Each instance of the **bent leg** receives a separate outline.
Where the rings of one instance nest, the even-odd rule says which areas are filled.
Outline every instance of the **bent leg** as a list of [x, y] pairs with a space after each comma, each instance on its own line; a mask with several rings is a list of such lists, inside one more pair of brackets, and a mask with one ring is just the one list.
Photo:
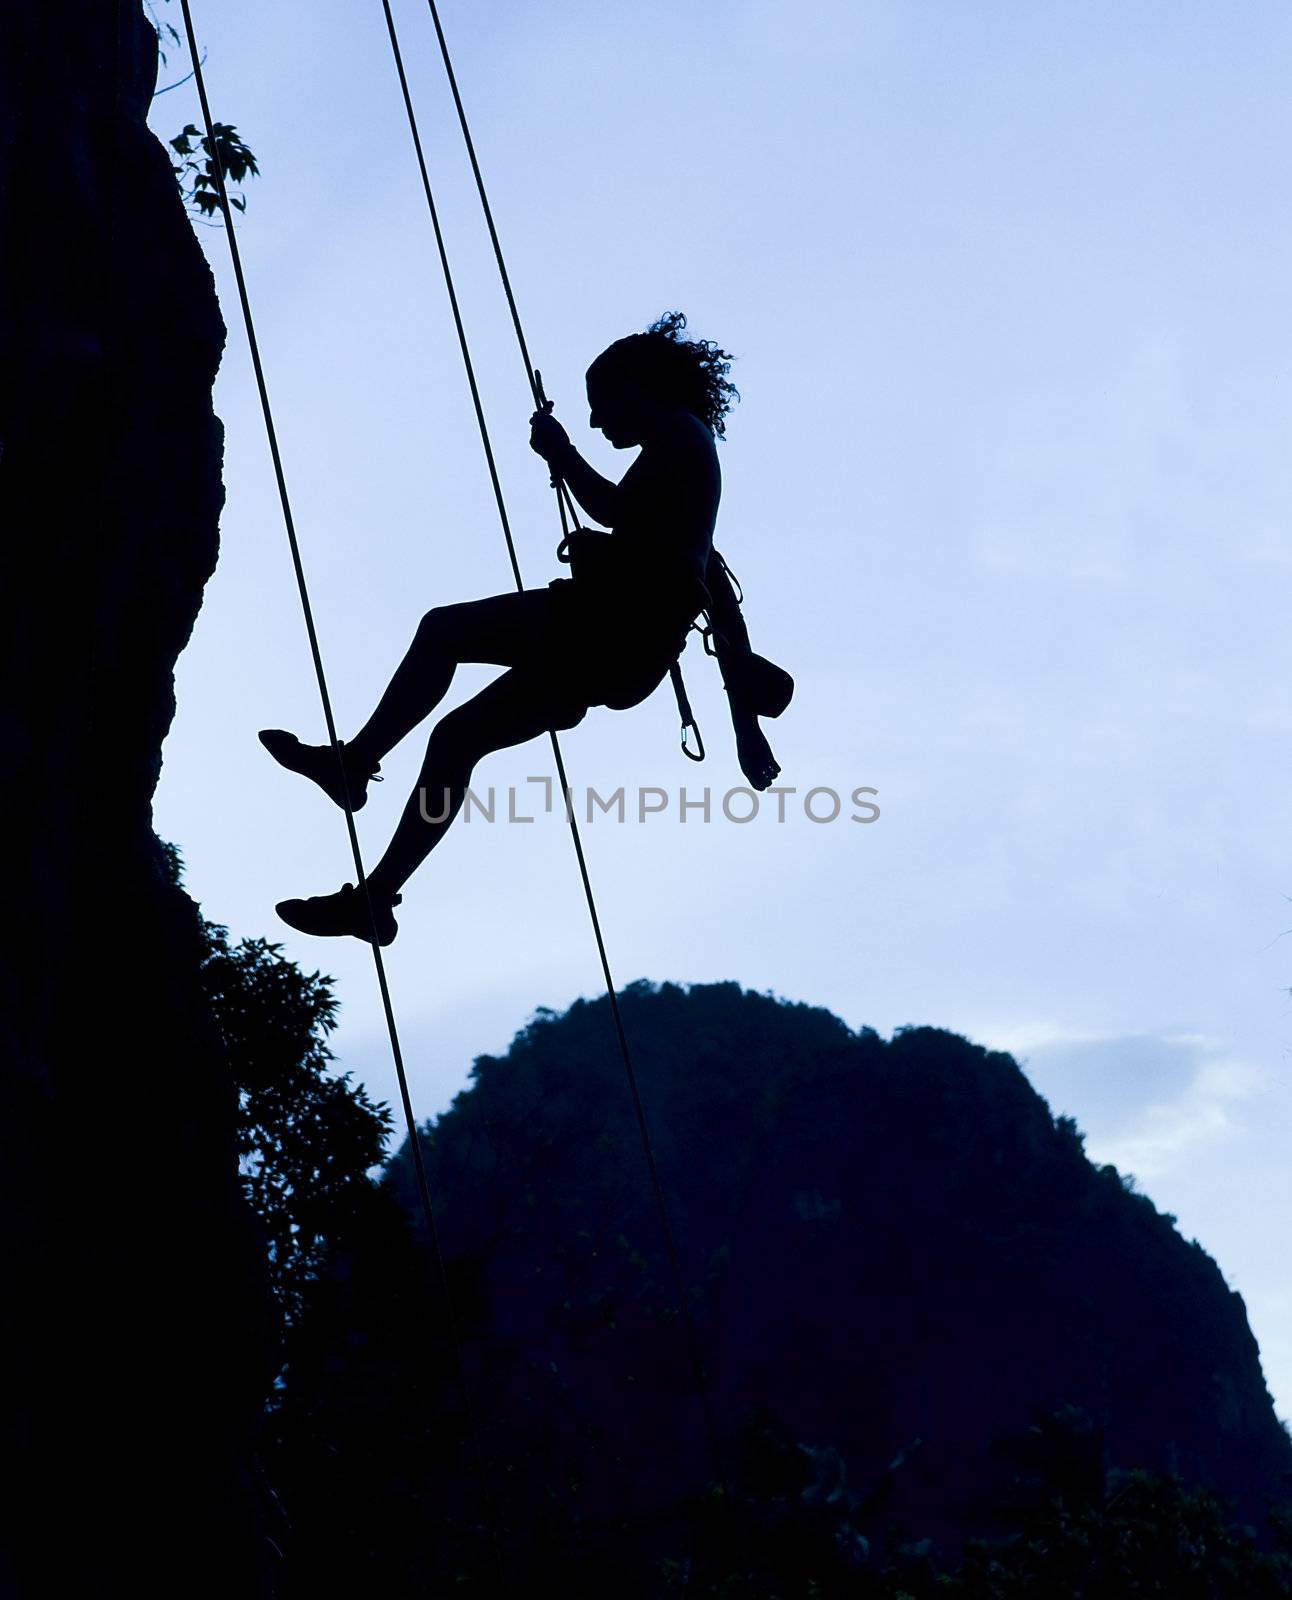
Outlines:
[[588, 708], [584, 705], [555, 706], [543, 676], [519, 666], [503, 674], [480, 693], [442, 718], [432, 731], [416, 788], [410, 797], [386, 852], [368, 878], [376, 893], [387, 900], [394, 896], [448, 830], [460, 809], [476, 763], [491, 751], [523, 743], [543, 732], [571, 727], [581, 721]]
[[355, 756], [356, 770], [370, 770], [437, 706], [449, 689], [457, 664], [468, 662], [515, 666], [543, 648], [549, 617], [549, 595], [546, 588], [487, 597], [481, 600], [433, 608], [423, 616], [414, 638], [373, 713], [348, 748]]

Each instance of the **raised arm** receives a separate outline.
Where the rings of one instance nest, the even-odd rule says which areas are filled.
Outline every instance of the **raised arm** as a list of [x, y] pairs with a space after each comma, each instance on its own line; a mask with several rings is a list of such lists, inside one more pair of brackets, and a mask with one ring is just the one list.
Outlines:
[[552, 465], [554, 474], [564, 479], [581, 507], [593, 521], [608, 529], [616, 522], [616, 504], [618, 485], [601, 475], [584, 460], [574, 446], [567, 441], [567, 450]]
[[595, 522], [610, 528], [615, 525], [618, 485], [601, 475], [584, 460], [570, 440], [564, 428], [549, 412], [537, 411], [531, 418], [531, 448], [546, 460], [554, 476], [563, 479], [586, 514]]

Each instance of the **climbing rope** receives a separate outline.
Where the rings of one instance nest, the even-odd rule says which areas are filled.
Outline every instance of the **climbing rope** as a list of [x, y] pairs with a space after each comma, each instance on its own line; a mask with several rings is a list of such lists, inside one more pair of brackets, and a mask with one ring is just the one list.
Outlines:
[[[368, 912], [372, 951], [415, 1173], [418, 1195], [446, 1308], [453, 1359], [475, 1466], [487, 1498], [488, 1486], [475, 1418], [475, 1406], [467, 1380], [447, 1269], [434, 1216], [428, 1180], [376, 924], [376, 917], [364, 867], [297, 535], [244, 272], [188, 0], [181, 0], [184, 24], [234, 272], [276, 483], [330, 744], [336, 754], [341, 775], [346, 823], [357, 879]], [[501, 1565], [495, 1517], [489, 1517], [496, 1561]]]
[[[578, 824], [567, 797], [566, 814], [607, 992], [609, 1005], [659, 1217], [696, 1386], [711, 1448], [716, 1446], [716, 1430], [703, 1362], [643, 1101], [613, 977]], [[381, 0], [388, 35], [477, 422], [517, 591], [524, 587], [456, 291], [431, 184], [390, 0]], [[474, 143], [435, 0], [427, 2], [531, 394], [536, 408], [547, 404], [538, 373], [533, 366]], [[558, 735], [548, 730], [563, 798], [571, 794]], [[563, 537], [568, 533], [565, 486], [554, 478]], [[570, 500], [570, 509], [577, 527], [577, 514]]]
[[[369, 918], [371, 945], [416, 1178], [418, 1195], [447, 1308], [458, 1383], [464, 1399], [473, 1453], [483, 1484], [486, 1480], [445, 1265], [236, 233], [188, 0], [180, 2], [264, 424], [330, 745], [342, 776], [345, 817], [356, 876]], [[568, 798], [571, 792], [557, 732], [548, 730], [616, 1035], [670, 1264], [679, 1309], [710, 1444], [717, 1438], [700, 1348], [584, 851], [580, 831]], [[525, 588], [389, 1], [381, 0], [393, 55], [477, 424], [514, 581], [518, 592]], [[533, 368], [453, 67], [434, 0], [428, 2], [535, 407], [546, 405], [538, 373]], [[557, 503], [563, 535], [568, 532], [567, 507], [577, 526], [577, 516], [568, 488], [557, 479]]]

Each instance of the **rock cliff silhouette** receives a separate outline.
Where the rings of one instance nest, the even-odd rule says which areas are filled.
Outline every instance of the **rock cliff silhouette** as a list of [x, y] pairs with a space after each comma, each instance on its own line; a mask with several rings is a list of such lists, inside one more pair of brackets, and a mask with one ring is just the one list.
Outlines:
[[210, 394], [225, 335], [211, 280], [163, 149], [144, 124], [157, 73], [157, 39], [137, 2], [10, 0], [0, 14], [0, 518], [7, 566], [0, 601], [0, 738], [6, 866], [0, 969], [0, 1221], [6, 1242], [4, 1416], [22, 1463], [6, 1494], [13, 1539], [0, 1564], [5, 1594], [187, 1592], [195, 1566], [214, 1591], [253, 1596], [264, 1589], [253, 1429], [273, 1352], [259, 1252], [236, 1177], [233, 1084], [197, 980], [204, 946], [194, 905], [174, 883], [151, 824], [151, 800], [174, 707], [172, 675], [216, 560], [222, 440]]

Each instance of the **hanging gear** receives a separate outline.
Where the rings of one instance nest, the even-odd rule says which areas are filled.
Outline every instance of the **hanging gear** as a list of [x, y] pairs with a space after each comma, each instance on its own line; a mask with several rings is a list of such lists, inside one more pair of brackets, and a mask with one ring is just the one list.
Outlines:
[[[794, 689], [793, 676], [767, 658], [727, 638], [713, 621], [714, 600], [702, 583], [698, 587], [704, 602], [696, 611], [706, 621], [703, 629], [692, 620], [685, 632], [699, 631], [705, 652], [719, 661], [725, 690], [734, 709], [769, 719], [778, 718], [790, 704]], [[599, 604], [613, 608], [626, 592], [630, 581], [622, 547], [612, 532], [576, 526], [565, 533], [557, 547], [557, 561], [570, 566], [573, 582], [599, 591]], [[705, 760], [704, 742], [685, 687], [679, 658], [687, 639], [685, 633], [668, 669], [679, 715], [681, 750], [688, 759], [698, 762]], [[711, 554], [731, 584], [738, 607], [743, 601], [743, 589], [716, 547]], [[552, 480], [558, 491], [564, 486], [555, 473]], [[688, 735], [693, 733], [696, 747], [692, 748]]]
[[[794, 689], [794, 680], [790, 674], [767, 658], [726, 636], [713, 621], [714, 601], [705, 589], [707, 603], [703, 610], [705, 626], [692, 625], [700, 633], [705, 653], [719, 660], [724, 685], [732, 710], [772, 719], [780, 716], [789, 705]], [[690, 705], [678, 660], [674, 662], [670, 672], [682, 726], [681, 740], [683, 753], [693, 760], [704, 760], [704, 745]], [[743, 589], [716, 547], [711, 553], [731, 585], [737, 608], [743, 603]], [[691, 752], [687, 742], [687, 727], [695, 730], [698, 753]]]
[[[676, 700], [681, 726], [680, 740], [682, 752], [687, 758], [697, 762], [705, 760], [705, 750], [700, 730], [693, 713], [685, 687], [679, 660], [675, 660], [669, 669], [670, 677]], [[695, 732], [696, 749], [692, 750], [688, 743], [688, 730]]]

